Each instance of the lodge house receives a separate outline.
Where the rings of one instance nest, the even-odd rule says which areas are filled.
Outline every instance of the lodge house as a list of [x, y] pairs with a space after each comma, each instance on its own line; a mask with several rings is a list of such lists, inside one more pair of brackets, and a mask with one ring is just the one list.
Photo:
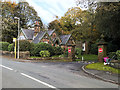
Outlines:
[[72, 34], [64, 35], [58, 35], [56, 31], [55, 30], [51, 30], [43, 31], [40, 29], [40, 25], [38, 21], [36, 21], [34, 27], [34, 29], [21, 29], [20, 36], [19, 35], [19, 40], [29, 40], [27, 41], [32, 42], [36, 44], [42, 42], [50, 44], [53, 46], [60, 46], [65, 49], [66, 47], [71, 48], [73, 47], [70, 45], [75, 45], [75, 43], [71, 35]]

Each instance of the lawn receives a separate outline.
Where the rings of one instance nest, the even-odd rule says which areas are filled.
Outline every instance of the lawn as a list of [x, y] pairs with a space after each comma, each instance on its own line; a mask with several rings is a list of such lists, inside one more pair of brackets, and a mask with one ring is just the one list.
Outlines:
[[82, 56], [83, 56], [83, 59], [86, 61], [90, 61], [88, 60], [93, 61], [99, 60], [98, 59], [98, 55], [88, 54], [87, 55], [82, 55], [76, 57], [80, 58], [75, 60], [77, 61], [81, 61], [82, 59]]
[[93, 69], [97, 70], [108, 71], [112, 73], [120, 74], [120, 69], [118, 69], [111, 67], [107, 65], [104, 65], [104, 63], [92, 63], [94, 64], [89, 64], [85, 67], [88, 69]]

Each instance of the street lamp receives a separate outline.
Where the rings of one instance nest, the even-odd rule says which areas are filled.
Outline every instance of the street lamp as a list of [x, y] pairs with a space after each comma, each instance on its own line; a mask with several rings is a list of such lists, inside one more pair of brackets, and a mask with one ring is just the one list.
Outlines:
[[19, 60], [19, 30], [20, 24], [19, 26], [20, 20], [20, 18], [16, 17], [13, 18], [18, 20], [18, 50], [17, 57]]

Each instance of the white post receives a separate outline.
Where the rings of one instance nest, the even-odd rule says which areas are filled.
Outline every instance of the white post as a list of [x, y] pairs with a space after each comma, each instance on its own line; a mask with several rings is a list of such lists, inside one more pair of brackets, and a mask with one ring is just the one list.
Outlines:
[[82, 62], [84, 59], [82, 55], [82, 57]]

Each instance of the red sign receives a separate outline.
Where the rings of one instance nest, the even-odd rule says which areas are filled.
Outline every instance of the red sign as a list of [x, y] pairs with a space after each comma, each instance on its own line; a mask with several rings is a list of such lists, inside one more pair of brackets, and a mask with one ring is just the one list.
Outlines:
[[69, 54], [71, 51], [71, 49], [68, 49]]
[[103, 49], [101, 48], [99, 48], [99, 52], [102, 53], [103, 51]]

